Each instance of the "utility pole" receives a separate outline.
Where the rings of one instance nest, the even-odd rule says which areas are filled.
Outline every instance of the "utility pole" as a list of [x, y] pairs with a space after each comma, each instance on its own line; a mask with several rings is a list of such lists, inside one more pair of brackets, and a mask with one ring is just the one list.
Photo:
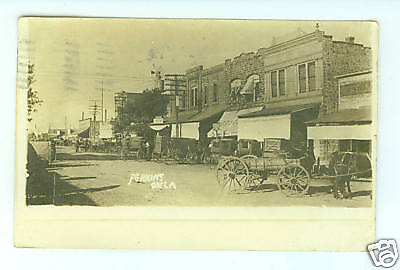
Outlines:
[[170, 96], [173, 96], [175, 100], [174, 105], [175, 103], [175, 111], [176, 133], [175, 133], [177, 138], [181, 138], [181, 132], [179, 118], [179, 111], [178, 104], [180, 101], [180, 93], [185, 91], [186, 84], [186, 80], [184, 79], [184, 75], [180, 74], [165, 74], [165, 85], [169, 88], [167, 89], [174, 93]]
[[96, 130], [97, 119], [97, 114], [100, 108], [101, 107], [97, 104], [97, 100], [89, 100], [94, 103], [93, 104], [89, 106], [89, 110], [93, 115], [92, 127], [93, 137], [93, 141], [95, 140], [97, 131]]
[[101, 91], [102, 92], [101, 99], [101, 121], [104, 122], [103, 112], [104, 110], [104, 91], [103, 86], [103, 82], [102, 80], [102, 84]]

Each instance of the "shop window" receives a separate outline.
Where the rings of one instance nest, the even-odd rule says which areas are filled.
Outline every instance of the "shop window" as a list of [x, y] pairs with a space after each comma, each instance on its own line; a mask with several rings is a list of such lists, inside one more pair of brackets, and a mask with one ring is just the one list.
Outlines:
[[240, 147], [243, 148], [248, 148], [249, 146], [249, 142], [246, 140], [241, 140], [240, 143]]
[[339, 152], [348, 152], [352, 151], [352, 144], [351, 140], [340, 140], [339, 143]]
[[353, 149], [355, 152], [366, 153], [370, 153], [371, 146], [371, 142], [368, 140], [353, 140]]

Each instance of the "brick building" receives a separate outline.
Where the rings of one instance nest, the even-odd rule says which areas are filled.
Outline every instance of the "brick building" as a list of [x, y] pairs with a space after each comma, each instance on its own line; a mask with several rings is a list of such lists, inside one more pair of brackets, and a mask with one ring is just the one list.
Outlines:
[[[185, 72], [186, 88], [180, 104], [179, 120], [183, 133], [178, 136], [198, 139], [217, 135], [236, 137], [239, 139], [263, 141], [268, 138], [294, 141], [306, 149], [307, 135], [307, 127], [305, 123], [319, 117], [336, 112], [339, 108], [338, 80], [337, 76], [354, 73], [371, 69], [371, 49], [355, 42], [355, 37], [349, 37], [342, 41], [333, 40], [331, 36], [317, 29], [311, 33], [298, 35], [286, 41], [276, 42], [271, 46], [266, 48], [260, 48], [257, 52], [243, 53], [218, 65], [207, 68], [199, 66], [190, 69]], [[171, 113], [166, 122], [173, 124], [176, 122], [174, 114]]]
[[317, 29], [313, 32], [272, 46], [268, 48], [262, 48], [256, 53], [264, 59], [265, 88], [264, 97], [264, 110], [239, 116], [238, 133], [238, 139], [254, 139], [260, 141], [268, 139], [282, 139], [292, 142], [297, 149], [307, 149], [307, 129], [305, 123], [321, 116], [332, 113], [337, 111], [339, 102], [337, 76], [342, 74], [360, 71], [371, 68], [371, 49], [354, 42], [354, 38], [348, 38], [344, 41], [334, 41], [332, 37]]
[[308, 139], [313, 140], [315, 157], [320, 160], [320, 164], [327, 166], [330, 158], [330, 154], [336, 151], [343, 152], [352, 152], [365, 153], [370, 157], [372, 152], [371, 145], [373, 135], [372, 116], [371, 112], [372, 106], [372, 71], [366, 70], [337, 76], [338, 110], [328, 114], [323, 115], [307, 123], [308, 125]]
[[233, 59], [234, 60], [228, 59], [225, 62], [225, 70], [224, 74], [225, 78], [225, 92], [226, 102], [232, 105], [236, 105], [241, 108], [244, 107], [250, 107], [256, 104], [262, 104], [264, 100], [265, 86], [265, 78], [264, 61], [262, 55], [259, 53], [249, 52], [251, 53], [243, 53]]

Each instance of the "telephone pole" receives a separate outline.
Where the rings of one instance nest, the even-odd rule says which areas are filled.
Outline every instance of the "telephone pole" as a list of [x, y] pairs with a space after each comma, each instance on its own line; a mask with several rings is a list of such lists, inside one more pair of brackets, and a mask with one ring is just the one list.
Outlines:
[[181, 96], [184, 96], [184, 94], [179, 94], [185, 92], [186, 82], [184, 75], [180, 74], [165, 74], [165, 86], [167, 86], [167, 91], [169, 91], [169, 95], [172, 96], [175, 100], [174, 104], [175, 114], [176, 129], [175, 130], [176, 137], [179, 138], [181, 137], [181, 132], [179, 118], [179, 108], [181, 100], [180, 99]]
[[92, 131], [92, 135], [93, 141], [96, 138], [97, 130], [96, 131], [97, 119], [97, 114], [100, 108], [100, 105], [97, 104], [98, 101], [96, 100], [89, 100], [94, 104], [90, 105], [89, 106], [89, 112], [92, 113], [93, 117], [93, 120], [91, 121]]
[[104, 122], [104, 117], [103, 113], [104, 109], [104, 93], [103, 82], [102, 80], [101, 94], [102, 92], [101, 97], [101, 121]]

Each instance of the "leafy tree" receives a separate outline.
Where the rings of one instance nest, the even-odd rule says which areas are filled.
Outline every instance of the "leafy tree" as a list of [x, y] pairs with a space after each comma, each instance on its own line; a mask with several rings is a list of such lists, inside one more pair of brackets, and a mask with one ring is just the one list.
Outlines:
[[162, 95], [161, 93], [153, 91], [146, 91], [136, 96], [132, 101], [128, 102], [122, 110], [119, 123], [116, 123], [116, 130], [122, 131], [126, 131], [131, 127], [131, 123], [140, 124], [150, 123], [156, 116], [165, 115], [167, 110], [167, 105], [169, 101], [168, 96]]
[[34, 78], [34, 64], [29, 63], [28, 65], [27, 82], [27, 86], [26, 84], [27, 89], [28, 117], [28, 121], [31, 121], [32, 119], [31, 115], [32, 113], [37, 111], [37, 106], [41, 104], [43, 102], [38, 96], [38, 92], [32, 88], [33, 83], [37, 81]]

